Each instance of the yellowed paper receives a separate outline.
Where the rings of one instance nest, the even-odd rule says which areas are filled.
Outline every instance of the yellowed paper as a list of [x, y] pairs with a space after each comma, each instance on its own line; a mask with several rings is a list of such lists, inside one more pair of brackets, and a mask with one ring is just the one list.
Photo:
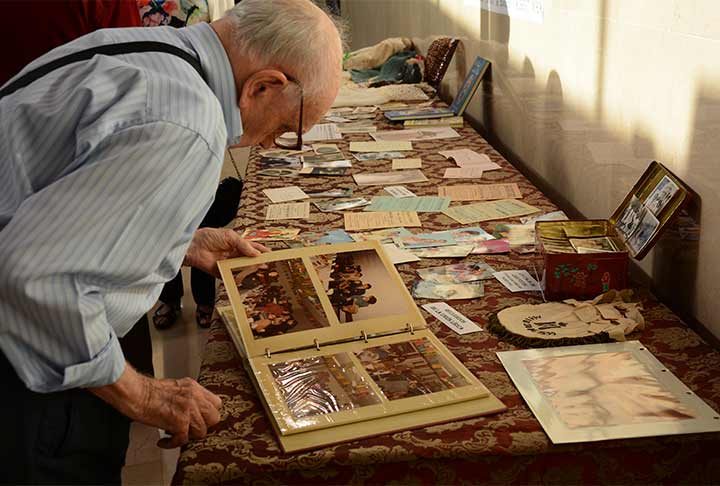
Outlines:
[[522, 198], [522, 195], [516, 183], [503, 183], [505, 184], [471, 185], [441, 186], [437, 189], [439, 197], [447, 197], [454, 201], [474, 201], [517, 198]]
[[263, 192], [273, 203], [280, 203], [309, 198], [309, 196], [297, 186], [286, 186], [288, 187], [278, 188], [264, 189]]
[[462, 167], [458, 168], [447, 168], [444, 173], [443, 178], [481, 178], [483, 173], [483, 169], [475, 167]]
[[500, 169], [499, 165], [491, 161], [487, 155], [478, 153], [470, 149], [464, 149], [450, 150], [446, 151], [442, 151], [439, 153], [447, 158], [454, 159], [456, 164], [460, 167], [474, 167], [481, 168], [484, 170], [489, 170]]
[[299, 202], [301, 203], [272, 204], [267, 207], [266, 220], [302, 219], [305, 219], [309, 218], [310, 210], [310, 206], [309, 202]]
[[381, 228], [410, 227], [420, 227], [421, 223], [416, 212], [358, 212], [344, 213], [344, 222], [346, 231], [360, 231]]
[[483, 221], [516, 217], [534, 213], [540, 211], [540, 209], [529, 205], [523, 202], [512, 199], [506, 199], [502, 200], [461, 206], [454, 206], [447, 209], [442, 213], [463, 224], [466, 224]]
[[402, 151], [409, 151], [413, 150], [412, 143], [407, 141], [393, 141], [391, 142], [350, 142], [350, 146], [349, 148], [351, 152], [379, 152]]
[[402, 159], [392, 159], [392, 170], [405, 169], [417, 169], [422, 168], [422, 160], [419, 158], [406, 158]]

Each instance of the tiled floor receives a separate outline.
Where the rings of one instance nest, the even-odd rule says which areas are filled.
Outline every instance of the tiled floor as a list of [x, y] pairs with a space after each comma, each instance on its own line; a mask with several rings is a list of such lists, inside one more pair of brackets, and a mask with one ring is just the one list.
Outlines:
[[[183, 267], [183, 277], [186, 293], [182, 302], [182, 314], [178, 322], [168, 330], [158, 331], [151, 325], [151, 335], [153, 347], [153, 360], [156, 378], [179, 378], [187, 376], [197, 378], [200, 366], [202, 350], [206, 341], [207, 331], [200, 328], [195, 321], [195, 304], [189, 291], [189, 269]], [[166, 450], [157, 447], [156, 443], [160, 437], [158, 429], [138, 423], [132, 423], [130, 435], [130, 443], [126, 457], [126, 463], [122, 473], [122, 485], [168, 485], [173, 478], [180, 449]], [[232, 149], [232, 158], [227, 154], [220, 179], [230, 176], [238, 177], [233, 161], [244, 178], [249, 149]], [[148, 313], [151, 317], [154, 308]]]

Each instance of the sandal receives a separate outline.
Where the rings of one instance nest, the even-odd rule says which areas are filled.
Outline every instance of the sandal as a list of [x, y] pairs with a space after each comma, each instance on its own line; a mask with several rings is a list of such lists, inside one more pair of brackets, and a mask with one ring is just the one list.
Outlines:
[[213, 306], [203, 305], [198, 305], [196, 311], [196, 321], [199, 327], [204, 328], [209, 328], [212, 322], [213, 310], [214, 310]]
[[171, 304], [161, 302], [160, 305], [153, 314], [153, 323], [158, 330], [162, 330], [170, 328], [178, 319], [178, 316], [181, 310], [181, 305], [179, 301]]

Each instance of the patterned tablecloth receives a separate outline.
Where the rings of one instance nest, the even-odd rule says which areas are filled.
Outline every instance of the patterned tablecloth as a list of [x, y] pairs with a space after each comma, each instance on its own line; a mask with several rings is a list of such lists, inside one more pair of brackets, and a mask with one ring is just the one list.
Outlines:
[[[553, 445], [500, 364], [495, 352], [517, 349], [487, 332], [459, 336], [422, 310], [431, 330], [509, 409], [503, 413], [361, 440], [298, 454], [282, 454], [268, 419], [229, 336], [220, 319], [212, 324], [198, 382], [223, 398], [222, 419], [203, 440], [194, 441], [182, 449], [174, 482], [189, 482], [270, 483], [463, 483], [609, 483], [686, 482], [700, 484], [720, 483], [720, 434], [703, 434], [568, 445]], [[714, 409], [720, 411], [720, 355], [663, 305], [648, 296], [644, 300], [647, 329], [632, 337], [640, 340], [667, 367]], [[484, 173], [482, 182], [514, 182], [519, 185], [525, 202], [550, 212], [558, 208], [471, 128], [464, 127], [460, 139], [413, 142], [415, 150], [405, 156], [423, 158], [423, 171], [430, 181], [406, 185], [418, 195], [437, 195], [438, 184], [467, 182], [441, 179], [444, 169], [454, 165], [437, 152], [466, 147], [487, 155], [503, 169]], [[236, 228], [272, 226], [263, 221], [268, 201], [261, 189], [297, 184], [308, 191], [347, 185], [353, 186], [357, 195], [369, 196], [385, 194], [381, 186], [357, 188], [350, 176], [336, 177], [271, 178], [256, 176], [257, 155], [252, 157], [236, 224]], [[507, 306], [540, 302], [538, 294], [509, 292], [497, 281], [487, 280], [483, 299], [452, 301], [452, 306], [482, 325], [495, 312]], [[322, 213], [313, 208], [309, 220], [287, 221], [288, 225], [305, 231], [343, 227], [342, 213]], [[496, 270], [527, 269], [532, 272], [532, 255], [476, 255], [469, 258], [489, 262]], [[454, 260], [425, 259], [420, 262], [396, 266], [409, 289], [416, 278], [415, 269], [450, 263]], [[441, 213], [419, 213], [425, 231], [461, 226]], [[392, 170], [390, 160], [354, 162], [353, 172]], [[371, 140], [367, 134], [352, 134], [337, 142], [349, 157], [348, 142]], [[479, 224], [488, 230], [497, 222]], [[226, 304], [226, 295], [221, 291], [219, 299]]]

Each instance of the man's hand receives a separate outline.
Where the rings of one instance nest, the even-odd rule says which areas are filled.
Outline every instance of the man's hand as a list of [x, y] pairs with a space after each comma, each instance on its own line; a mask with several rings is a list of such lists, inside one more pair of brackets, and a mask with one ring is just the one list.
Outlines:
[[200, 269], [213, 276], [220, 277], [216, 262], [220, 260], [242, 256], [253, 257], [271, 251], [261, 244], [243, 239], [234, 231], [230, 229], [201, 228], [196, 231], [186, 254], [184, 264]]
[[183, 445], [190, 439], [199, 439], [205, 436], [208, 428], [219, 422], [219, 410], [222, 402], [220, 398], [207, 390], [190, 378], [157, 380], [138, 374], [127, 362], [125, 370], [117, 382], [111, 385], [88, 389], [93, 393], [130, 418], [148, 425], [163, 429], [173, 437], [160, 439], [157, 445], [164, 448], [174, 448]]

